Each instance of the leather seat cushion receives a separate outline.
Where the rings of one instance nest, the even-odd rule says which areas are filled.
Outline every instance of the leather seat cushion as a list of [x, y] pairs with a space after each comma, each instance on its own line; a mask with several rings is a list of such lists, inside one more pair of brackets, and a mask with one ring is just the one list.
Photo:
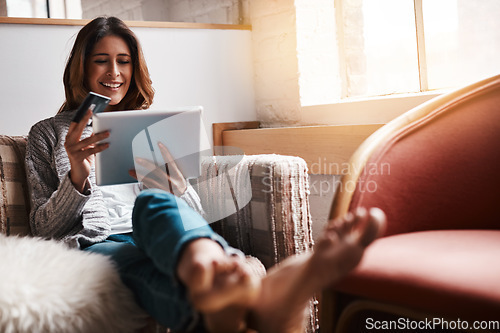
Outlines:
[[336, 290], [374, 300], [391, 303], [446, 316], [474, 319], [484, 319], [491, 320], [498, 317], [500, 310], [500, 230], [439, 230], [417, 232], [386, 237], [375, 241], [367, 250], [360, 264], [352, 274], [335, 286]]

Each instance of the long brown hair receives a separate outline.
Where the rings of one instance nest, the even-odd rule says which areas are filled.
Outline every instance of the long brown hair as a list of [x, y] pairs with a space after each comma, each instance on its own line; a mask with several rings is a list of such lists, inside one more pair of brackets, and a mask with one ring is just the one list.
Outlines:
[[132, 110], [145, 109], [149, 108], [153, 101], [154, 95], [154, 91], [140, 43], [135, 35], [123, 21], [115, 17], [97, 17], [84, 26], [79, 32], [76, 39], [65, 68], [63, 78], [66, 100], [61, 107], [59, 112], [77, 109], [90, 90], [87, 85], [86, 78], [86, 60], [94, 48], [95, 44], [100, 41], [103, 37], [114, 35], [122, 38], [126, 43], [131, 53], [133, 72], [131, 83], [126, 95], [113, 109], [120, 110]]

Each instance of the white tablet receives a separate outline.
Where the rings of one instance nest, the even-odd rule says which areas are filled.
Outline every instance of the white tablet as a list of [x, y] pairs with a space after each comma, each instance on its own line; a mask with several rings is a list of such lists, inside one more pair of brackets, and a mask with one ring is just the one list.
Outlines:
[[153, 162], [159, 167], [165, 169], [165, 162], [157, 143], [162, 142], [169, 151], [180, 169], [186, 178], [197, 178], [200, 174], [200, 152], [209, 148], [201, 117], [202, 107], [198, 106], [161, 111], [143, 110], [106, 112], [94, 114], [92, 120], [93, 132], [97, 133], [107, 130], [111, 131], [108, 139], [101, 141], [110, 143], [109, 148], [95, 155], [95, 171], [97, 185], [109, 185], [138, 182], [129, 175], [129, 170], [136, 169], [138, 174], [144, 175], [149, 172], [136, 162], [136, 158], [141, 158]]

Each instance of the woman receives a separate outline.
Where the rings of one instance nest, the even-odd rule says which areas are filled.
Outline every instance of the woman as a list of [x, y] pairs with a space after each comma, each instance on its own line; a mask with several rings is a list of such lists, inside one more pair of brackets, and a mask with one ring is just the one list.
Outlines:
[[[362, 211], [335, 222], [336, 226], [326, 230], [314, 254], [309, 254], [287, 260], [282, 267], [273, 269], [264, 280], [252, 275], [239, 251], [230, 247], [220, 236], [213, 232], [201, 216], [202, 212], [197, 195], [178, 171], [163, 176], [174, 185], [172, 191], [180, 197], [159, 189], [141, 190], [138, 184], [103, 187], [96, 187], [93, 165], [93, 156], [107, 148], [108, 144], [100, 143], [109, 133], [93, 133], [88, 123], [92, 114], [90, 109], [80, 123], [72, 122], [75, 111], [90, 90], [111, 97], [107, 111], [138, 109], [146, 109], [152, 104], [154, 93], [140, 45], [132, 31], [119, 19], [112, 17], [99, 17], [87, 24], [78, 34], [64, 73], [66, 100], [57, 115], [34, 125], [29, 134], [26, 156], [32, 210], [30, 216], [31, 229], [34, 235], [63, 241], [70, 246], [107, 255], [116, 263], [123, 281], [134, 293], [139, 304], [160, 323], [175, 330], [194, 330], [197, 326], [212, 332], [236, 332], [247, 326], [263, 332], [293, 332], [301, 330], [304, 308], [312, 295], [345, 274], [357, 264], [365, 247], [379, 234], [384, 222], [383, 213], [376, 210]], [[199, 228], [188, 230], [183, 229], [182, 218], [200, 224]]]

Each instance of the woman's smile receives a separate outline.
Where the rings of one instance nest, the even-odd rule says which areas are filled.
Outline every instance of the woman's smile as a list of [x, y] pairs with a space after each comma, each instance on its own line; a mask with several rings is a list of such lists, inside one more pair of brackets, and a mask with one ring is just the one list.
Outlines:
[[117, 82], [101, 82], [102, 85], [108, 88], [112, 89], [116, 89], [123, 85], [123, 83]]

